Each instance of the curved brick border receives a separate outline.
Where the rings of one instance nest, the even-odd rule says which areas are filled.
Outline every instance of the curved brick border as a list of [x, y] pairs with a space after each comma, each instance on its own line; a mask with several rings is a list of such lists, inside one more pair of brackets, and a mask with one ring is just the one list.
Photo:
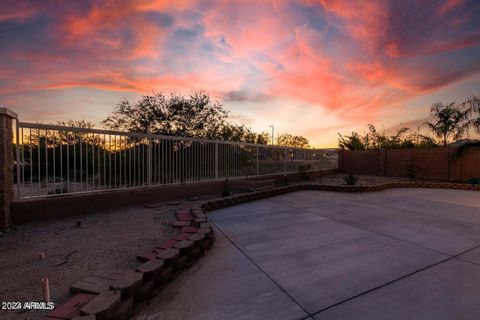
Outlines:
[[142, 262], [133, 270], [110, 270], [106, 272], [94, 274], [77, 282], [70, 287], [70, 292], [74, 295], [67, 301], [50, 312], [43, 320], [111, 320], [125, 319], [132, 315], [143, 305], [144, 301], [160, 291], [184, 269], [194, 263], [208, 251], [212, 248], [215, 238], [212, 228], [207, 219], [206, 211], [199, 205], [195, 205], [189, 208], [176, 210], [176, 222], [172, 225], [180, 230], [175, 236], [147, 252], [138, 255], [136, 259]]
[[380, 191], [392, 188], [431, 188], [473, 190], [480, 191], [480, 185], [428, 182], [392, 182], [371, 186], [340, 186], [309, 184], [303, 184], [280, 187], [263, 191], [237, 195], [213, 200], [185, 209], [177, 210], [176, 215], [177, 219], [173, 226], [181, 230], [174, 237], [148, 252], [138, 255], [137, 259], [142, 262], [135, 271], [115, 270], [100, 274], [95, 274], [76, 283], [70, 288], [71, 292], [76, 294], [69, 300], [49, 313], [45, 320], [97, 320], [124, 319], [132, 315], [142, 306], [144, 301], [155, 294], [174, 278], [185, 268], [194, 263], [212, 247], [215, 239], [212, 227], [208, 222], [207, 213], [214, 210], [221, 208], [296, 191], [309, 190], [317, 190], [343, 192], [369, 192]]
[[371, 186], [322, 185], [316, 184], [303, 184], [280, 187], [268, 190], [245, 194], [236, 195], [224, 198], [215, 199], [202, 204], [202, 208], [207, 212], [237, 204], [247, 202], [296, 191], [309, 190], [334, 191], [337, 192], [369, 192], [380, 191], [392, 188], [425, 188], [448, 189], [471, 190], [480, 191], [480, 185], [449, 183], [427, 182], [390, 182]]

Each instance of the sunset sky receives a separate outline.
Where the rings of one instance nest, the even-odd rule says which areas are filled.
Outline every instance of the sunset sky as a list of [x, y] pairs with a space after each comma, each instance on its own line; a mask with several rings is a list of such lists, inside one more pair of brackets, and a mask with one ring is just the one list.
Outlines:
[[232, 120], [246, 125], [257, 131], [269, 131], [269, 125], [274, 124], [277, 133], [287, 132], [307, 137], [315, 147], [336, 147], [338, 132], [364, 131], [368, 122], [386, 130], [401, 123], [416, 125], [427, 116], [430, 105], [434, 102], [461, 101], [480, 92], [480, 0], [454, 0], [300, 0], [296, 1], [268, 0], [223, 1], [153, 0], [96, 1], [2, 0], [0, 10], [0, 104], [18, 113], [22, 121], [46, 123], [70, 119], [101, 122], [122, 98], [133, 100], [154, 91], [187, 93], [193, 90], [205, 90], [228, 109]]

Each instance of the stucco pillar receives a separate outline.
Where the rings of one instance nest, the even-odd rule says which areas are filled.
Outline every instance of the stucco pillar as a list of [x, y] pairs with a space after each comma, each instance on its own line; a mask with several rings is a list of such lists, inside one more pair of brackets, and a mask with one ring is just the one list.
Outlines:
[[14, 184], [13, 177], [13, 166], [14, 162], [13, 151], [13, 121], [17, 119], [17, 115], [13, 112], [6, 108], [0, 108], [0, 230], [1, 230], [11, 227], [10, 203], [12, 202], [14, 194], [13, 191]]

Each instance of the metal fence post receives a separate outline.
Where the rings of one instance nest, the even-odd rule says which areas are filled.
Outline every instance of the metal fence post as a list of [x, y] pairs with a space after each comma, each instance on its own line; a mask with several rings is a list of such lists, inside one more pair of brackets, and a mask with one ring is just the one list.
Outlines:
[[219, 167], [218, 154], [218, 142], [215, 142], [215, 179], [218, 179], [219, 177], [219, 169], [218, 171]]
[[24, 166], [23, 161], [21, 164], [20, 157], [20, 132], [18, 122], [18, 117], [16, 120], [16, 144], [15, 148], [16, 154], [16, 193], [17, 191], [16, 198], [17, 200], [21, 199], [21, 188], [23, 185], [23, 181], [21, 181], [21, 173], [20, 166]]
[[256, 150], [256, 174], [258, 177], [259, 173], [259, 148], [257, 145]]
[[147, 182], [150, 187], [152, 183], [152, 173], [153, 175], [152, 168], [152, 146], [153, 148], [151, 141], [152, 140], [150, 136], [148, 136], [147, 139], [148, 144], [147, 151]]

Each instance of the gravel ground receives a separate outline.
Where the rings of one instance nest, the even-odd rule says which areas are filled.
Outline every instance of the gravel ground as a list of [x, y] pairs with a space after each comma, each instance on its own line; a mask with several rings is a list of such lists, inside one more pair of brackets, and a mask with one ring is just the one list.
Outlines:
[[[359, 180], [356, 185], [368, 186], [369, 185], [375, 185], [390, 182], [420, 181], [425, 182], [428, 180], [422, 180], [403, 177], [384, 177], [364, 175], [359, 175]], [[320, 181], [321, 184], [336, 185], [345, 185], [343, 178], [345, 174], [337, 174], [335, 175], [331, 175], [322, 177]]]
[[[19, 226], [10, 232], [3, 234], [0, 238], [0, 302], [15, 302], [42, 301], [41, 279], [45, 277], [49, 278], [52, 301], [58, 306], [69, 298], [68, 289], [73, 283], [97, 271], [113, 268], [127, 269], [131, 270], [140, 263], [136, 261], [136, 255], [148, 250], [166, 240], [175, 232], [171, 225], [175, 220], [175, 209], [194, 204], [194, 201], [184, 200], [174, 204], [164, 204], [155, 208], [146, 208], [139, 206], [117, 209], [99, 213], [82, 215]], [[39, 319], [45, 315], [47, 311], [10, 311], [0, 310], [0, 319]], [[45, 260], [38, 260], [38, 252], [45, 252]]]

